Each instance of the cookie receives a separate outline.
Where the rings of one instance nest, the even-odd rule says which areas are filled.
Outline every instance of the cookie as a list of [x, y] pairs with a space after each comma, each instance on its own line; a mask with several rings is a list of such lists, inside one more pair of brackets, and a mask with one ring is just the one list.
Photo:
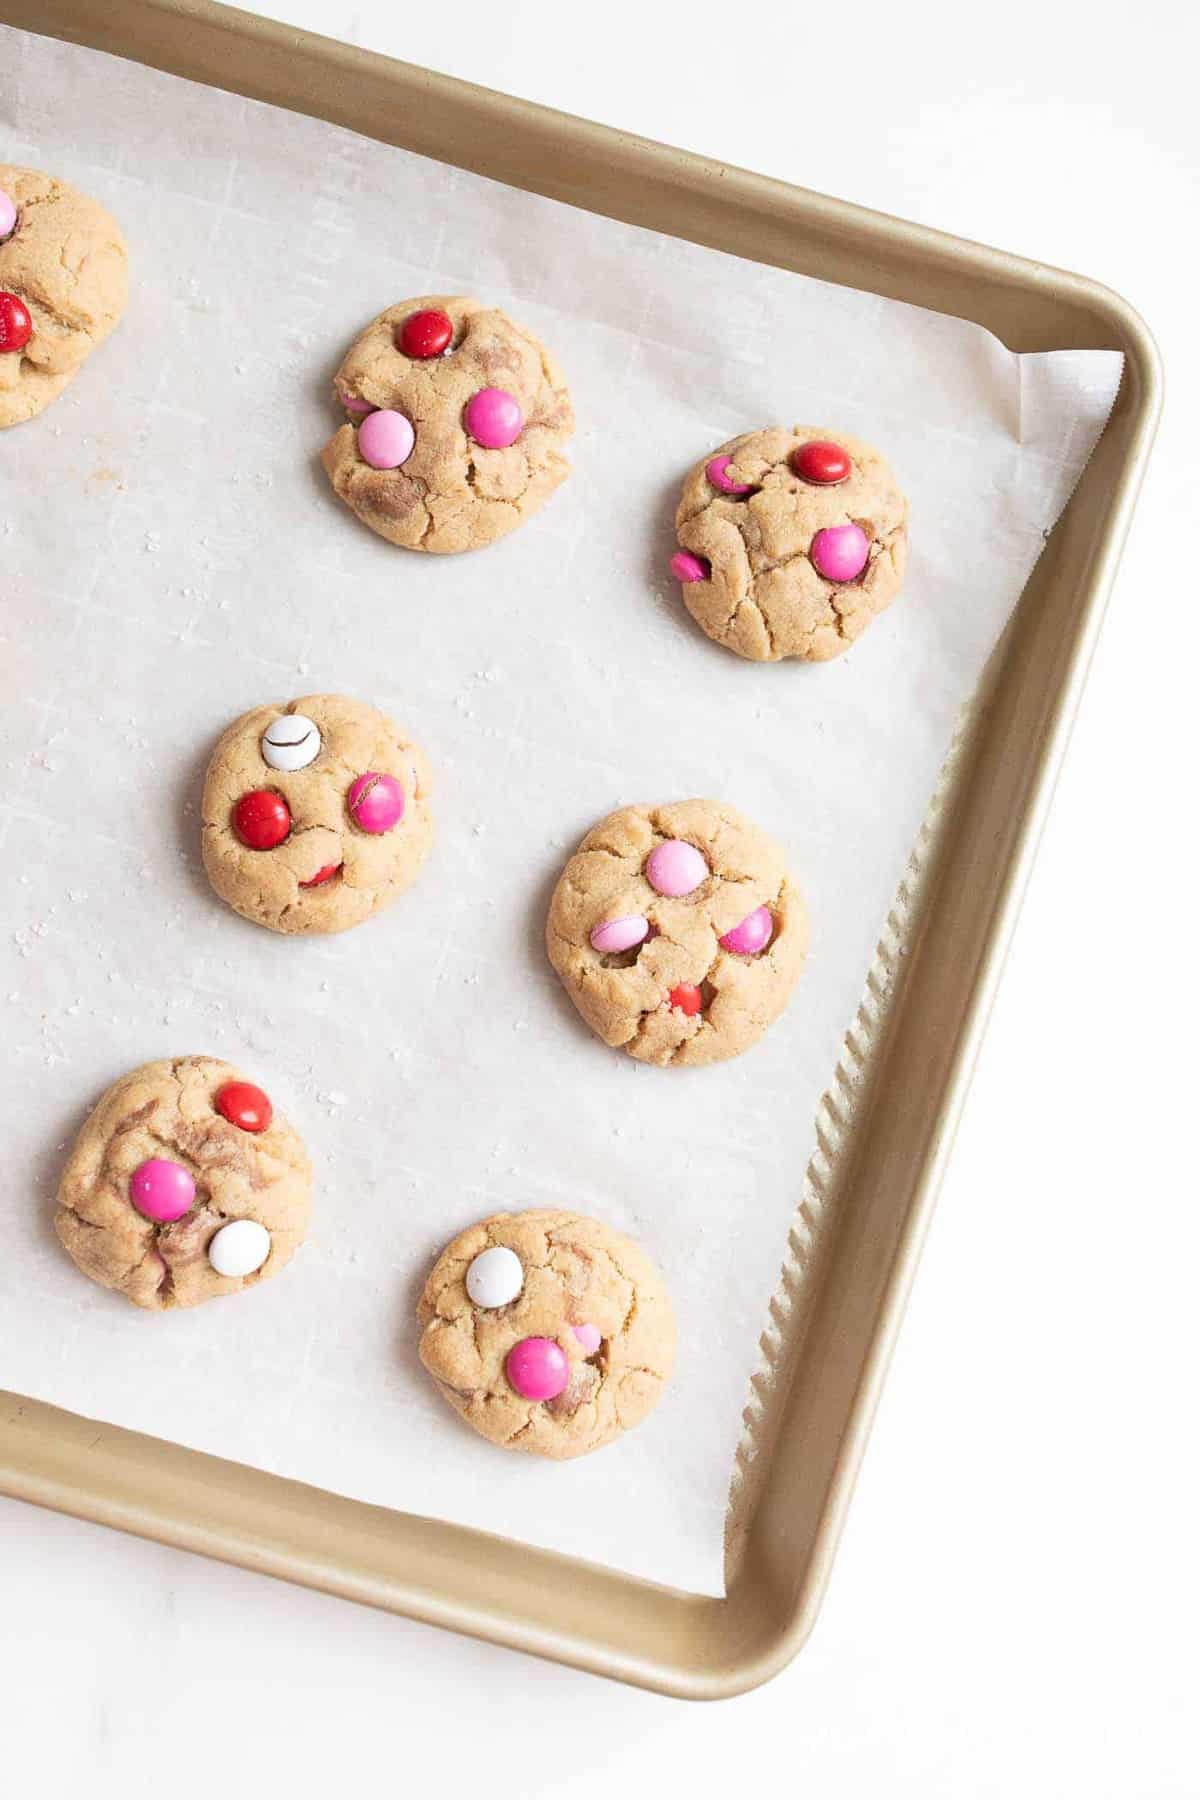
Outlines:
[[359, 335], [335, 376], [335, 398], [349, 417], [322, 451], [322, 461], [335, 491], [366, 525], [397, 546], [436, 553], [451, 553], [480, 548], [504, 536], [537, 511], [570, 471], [562, 451], [575, 423], [562, 371], [539, 341], [499, 310], [465, 297], [430, 296], [406, 301], [383, 312]]
[[640, 1422], [657, 1403], [674, 1364], [676, 1333], [671, 1305], [658, 1273], [639, 1246], [599, 1221], [570, 1212], [546, 1209], [495, 1215], [461, 1233], [439, 1256], [419, 1300], [420, 1358], [444, 1396], [467, 1423], [495, 1444], [560, 1460], [592, 1452]]
[[898, 595], [906, 562], [908, 505], [885, 458], [862, 441], [814, 427], [747, 432], [705, 455], [685, 479], [675, 519], [679, 550], [670, 560], [689, 612], [710, 638], [749, 660], [772, 661], [793, 657], [819, 662], [839, 656]]
[[547, 954], [571, 998], [596, 1035], [640, 1060], [662, 1066], [703, 1064], [732, 1058], [750, 1047], [784, 1009], [802, 968], [807, 936], [804, 906], [778, 845], [732, 807], [707, 799], [657, 806], [630, 806], [613, 813], [591, 829], [567, 864], [552, 896], [546, 927]]
[[274, 1110], [267, 1094], [226, 1062], [204, 1055], [151, 1062], [122, 1077], [107, 1090], [80, 1131], [61, 1179], [54, 1229], [82, 1273], [147, 1310], [167, 1310], [238, 1292], [280, 1272], [303, 1241], [310, 1213], [311, 1168], [303, 1143], [293, 1128]]
[[38, 171], [0, 163], [0, 428], [17, 424], [38, 414], [63, 391], [92, 350], [112, 331], [124, 313], [128, 294], [127, 251], [119, 226], [101, 205], [66, 183]]
[[203, 864], [216, 893], [245, 918], [285, 934], [321, 934], [347, 930], [382, 909], [410, 886], [428, 855], [433, 835], [428, 764], [421, 750], [385, 715], [369, 704], [339, 695], [311, 695], [291, 702], [259, 706], [232, 722], [219, 741], [207, 768], [202, 804]]

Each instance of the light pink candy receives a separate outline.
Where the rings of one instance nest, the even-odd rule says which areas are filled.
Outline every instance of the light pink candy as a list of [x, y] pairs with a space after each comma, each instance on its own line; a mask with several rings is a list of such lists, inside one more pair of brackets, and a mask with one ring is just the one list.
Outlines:
[[818, 573], [828, 580], [844, 583], [855, 580], [866, 565], [869, 554], [869, 540], [860, 526], [854, 523], [822, 529], [815, 534], [810, 549], [810, 558]]
[[506, 1360], [506, 1373], [509, 1383], [520, 1396], [528, 1400], [543, 1401], [552, 1399], [564, 1391], [569, 1381], [569, 1365], [567, 1355], [553, 1338], [530, 1337], [521, 1340], [511, 1349]]
[[170, 1223], [180, 1218], [191, 1208], [195, 1198], [195, 1181], [187, 1169], [171, 1159], [152, 1158], [140, 1164], [134, 1171], [130, 1181], [130, 1198], [133, 1205], [144, 1216], [158, 1223]]
[[733, 953], [750, 956], [759, 954], [770, 941], [774, 926], [773, 918], [768, 908], [764, 905], [755, 909], [735, 927], [721, 937], [719, 941], [722, 948]]
[[671, 573], [681, 582], [686, 584], [708, 580], [711, 575], [711, 567], [706, 561], [689, 552], [680, 550], [671, 556], [669, 565]]
[[411, 422], [401, 413], [392, 409], [379, 409], [367, 414], [358, 430], [358, 450], [364, 460], [374, 468], [381, 470], [390, 470], [401, 466], [411, 454], [415, 444], [415, 434]]
[[594, 928], [590, 935], [590, 943], [595, 950], [602, 953], [619, 953], [640, 944], [649, 936], [650, 930], [649, 922], [641, 915], [630, 915], [605, 922]]
[[600, 1349], [602, 1341], [601, 1331], [594, 1324], [586, 1323], [572, 1327], [573, 1334], [588, 1355], [592, 1355]]
[[10, 195], [0, 188], [0, 240], [6, 239], [12, 232], [15, 226], [17, 218], [17, 208]]
[[712, 458], [706, 465], [706, 476], [710, 484], [725, 494], [739, 496], [754, 492], [754, 485], [736, 482], [730, 478], [727, 472], [733, 460], [728, 454]]
[[706, 860], [696, 847], [682, 840], [668, 840], [656, 846], [646, 861], [645, 870], [646, 879], [657, 892], [668, 897], [681, 897], [693, 892], [708, 876], [709, 870]]
[[350, 787], [347, 797], [347, 808], [353, 821], [364, 831], [375, 835], [387, 832], [400, 822], [405, 812], [405, 797], [402, 784], [391, 775], [368, 771], [359, 776]]
[[339, 389], [337, 397], [340, 403], [347, 412], [353, 415], [361, 417], [378, 410], [369, 402]]
[[473, 395], [466, 406], [464, 420], [468, 434], [484, 448], [505, 448], [513, 444], [520, 435], [524, 424], [522, 411], [515, 397], [507, 391], [499, 388], [484, 388]]

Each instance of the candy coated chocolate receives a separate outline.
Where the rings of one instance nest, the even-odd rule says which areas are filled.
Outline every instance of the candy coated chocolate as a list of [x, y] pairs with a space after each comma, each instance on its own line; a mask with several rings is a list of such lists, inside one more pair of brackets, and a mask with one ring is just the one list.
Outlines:
[[396, 335], [397, 347], [406, 355], [417, 360], [427, 360], [443, 355], [453, 339], [453, 323], [448, 314], [439, 309], [425, 309], [410, 315], [403, 323]]
[[195, 1198], [195, 1181], [191, 1174], [182, 1164], [166, 1158], [152, 1158], [139, 1165], [134, 1171], [130, 1181], [130, 1198], [136, 1210], [156, 1223], [170, 1223], [182, 1217], [191, 1207]]
[[646, 860], [645, 869], [646, 879], [659, 894], [669, 897], [681, 897], [691, 893], [705, 881], [710, 871], [704, 856], [695, 846], [682, 840], [671, 839], [657, 845]]
[[677, 551], [671, 556], [669, 565], [671, 573], [681, 582], [686, 584], [708, 580], [711, 575], [711, 567], [707, 561], [687, 551]]
[[216, 1233], [208, 1245], [208, 1259], [216, 1273], [225, 1277], [245, 1277], [258, 1271], [267, 1260], [271, 1249], [271, 1235], [261, 1223], [250, 1219], [241, 1219], [228, 1222]]
[[852, 582], [861, 574], [868, 561], [870, 545], [866, 533], [855, 522], [823, 529], [814, 535], [810, 549], [810, 558], [818, 573], [828, 580], [841, 583]]
[[721, 937], [719, 941], [722, 948], [733, 953], [750, 956], [759, 954], [769, 943], [774, 929], [773, 918], [768, 908], [764, 905], [755, 909], [735, 927]]
[[215, 1109], [230, 1123], [249, 1133], [258, 1134], [268, 1129], [273, 1117], [273, 1105], [266, 1093], [257, 1085], [243, 1081], [233, 1081], [223, 1085], [214, 1096]]
[[412, 424], [403, 413], [390, 409], [378, 409], [365, 416], [358, 430], [358, 448], [360, 456], [372, 467], [378, 470], [390, 470], [400, 467], [411, 456], [415, 442], [415, 434]]
[[706, 467], [706, 475], [709, 482], [721, 492], [731, 496], [743, 496], [755, 491], [754, 484], [740, 483], [730, 477], [728, 471], [733, 459], [728, 454], [711, 458]]
[[841, 445], [825, 440], [812, 440], [798, 447], [792, 454], [792, 467], [800, 478], [813, 485], [836, 485], [847, 479], [852, 471], [852, 462], [848, 452]]
[[360, 829], [374, 835], [383, 834], [400, 822], [405, 811], [405, 795], [401, 783], [391, 775], [368, 771], [358, 777], [351, 786], [347, 798], [347, 807], [351, 818]]
[[269, 789], [259, 789], [244, 793], [235, 805], [232, 822], [235, 833], [246, 846], [257, 851], [266, 851], [275, 848], [288, 837], [291, 825], [290, 809], [281, 795]]
[[467, 403], [464, 416], [467, 432], [481, 447], [497, 449], [510, 447], [520, 435], [524, 424], [523, 414], [515, 396], [503, 389], [490, 387], [479, 390]]
[[524, 1271], [519, 1258], [510, 1248], [503, 1246], [491, 1246], [478, 1254], [469, 1265], [465, 1280], [467, 1294], [475, 1305], [486, 1310], [496, 1309], [510, 1303], [518, 1297], [524, 1284]]
[[534, 1401], [545, 1401], [555, 1398], [565, 1390], [569, 1377], [569, 1365], [567, 1355], [553, 1338], [530, 1337], [520, 1340], [510, 1351], [506, 1360], [506, 1373], [509, 1383], [521, 1397]]
[[642, 943], [650, 934], [650, 924], [642, 915], [629, 915], [602, 923], [593, 929], [589, 937], [593, 948], [602, 953], [619, 953]]

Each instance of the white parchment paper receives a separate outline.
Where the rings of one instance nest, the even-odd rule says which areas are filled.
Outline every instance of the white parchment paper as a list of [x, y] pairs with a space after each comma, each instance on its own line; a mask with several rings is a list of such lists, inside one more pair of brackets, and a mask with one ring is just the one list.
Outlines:
[[[318, 124], [77, 49], [0, 32], [0, 158], [58, 171], [107, 202], [131, 241], [134, 292], [126, 322], [47, 415], [0, 437], [4, 923], [0, 976], [7, 1059], [0, 1269], [0, 1385], [373, 1501], [512, 1534], [694, 1590], [722, 1591], [722, 1525], [746, 1385], [811, 1145], [813, 1118], [959, 710], [1095, 440], [1116, 388], [1118, 359], [1090, 354], [1016, 359], [976, 327], [714, 254], [523, 195]], [[752, 1054], [707, 1071], [645, 1069], [593, 1040], [558, 989], [540, 948], [544, 910], [562, 860], [584, 830], [614, 805], [694, 795], [730, 799], [786, 844], [812, 907], [812, 959], [787, 1015]], [[467, 1431], [432, 1392], [416, 1361], [411, 1308], [432, 1257], [447, 1237], [486, 1211], [554, 1203], [594, 1212], [642, 1239], [667, 1274], [682, 1328], [678, 1378], [651, 1422], [605, 1452], [564, 1467], [499, 1453]], [[284, 1277], [250, 1296], [172, 1315], [148, 1316], [83, 1280], [58, 1248], [49, 1224], [64, 1147], [107, 1082], [146, 1058], [200, 1051], [229, 1057], [262, 1082], [307, 1138], [317, 1169], [312, 1239]], [[568, 372], [580, 422], [571, 480], [540, 516], [502, 544], [467, 558], [422, 558], [378, 541], [331, 496], [315, 455], [336, 424], [328, 381], [347, 343], [375, 312], [409, 294], [473, 292], [505, 306], [549, 343]], [[678, 480], [703, 450], [744, 429], [794, 421], [844, 428], [885, 448], [912, 497], [912, 556], [905, 594], [844, 659], [824, 667], [749, 665], [714, 647], [691, 624], [665, 571]], [[419, 884], [387, 914], [340, 938], [287, 941], [241, 921], [209, 892], [198, 862], [196, 801], [212, 740], [244, 707], [327, 689], [370, 697], [418, 735], [436, 770], [437, 844]]]

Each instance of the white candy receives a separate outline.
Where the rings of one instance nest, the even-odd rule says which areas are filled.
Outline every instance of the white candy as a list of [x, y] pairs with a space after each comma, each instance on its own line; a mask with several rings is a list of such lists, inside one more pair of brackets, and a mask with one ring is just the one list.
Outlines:
[[219, 1275], [227, 1277], [243, 1277], [254, 1273], [266, 1262], [271, 1250], [271, 1236], [262, 1224], [249, 1219], [240, 1219], [226, 1224], [214, 1236], [208, 1246], [208, 1255], [211, 1265]]
[[475, 1305], [485, 1309], [494, 1309], [505, 1305], [517, 1298], [523, 1288], [524, 1272], [520, 1260], [510, 1248], [495, 1246], [487, 1249], [475, 1257], [468, 1268], [465, 1281], [468, 1296]]
[[292, 772], [305, 768], [315, 760], [321, 750], [321, 737], [317, 725], [303, 714], [284, 714], [269, 725], [261, 740], [261, 753], [266, 763], [273, 769]]

